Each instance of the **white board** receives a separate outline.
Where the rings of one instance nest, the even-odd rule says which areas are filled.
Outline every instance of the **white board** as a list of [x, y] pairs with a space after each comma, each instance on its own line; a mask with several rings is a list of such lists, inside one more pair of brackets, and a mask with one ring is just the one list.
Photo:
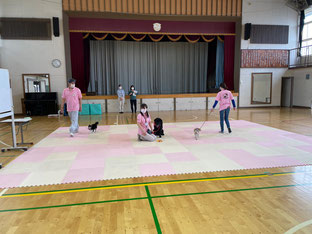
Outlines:
[[[1, 118], [12, 115], [11, 114], [12, 108], [12, 97], [10, 84], [9, 73], [7, 69], [0, 69], [0, 118]], [[8, 113], [3, 113], [5, 112], [10, 112]]]

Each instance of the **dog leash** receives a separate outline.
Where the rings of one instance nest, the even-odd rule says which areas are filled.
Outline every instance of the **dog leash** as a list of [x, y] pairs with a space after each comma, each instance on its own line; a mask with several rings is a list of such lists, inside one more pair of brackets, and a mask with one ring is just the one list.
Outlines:
[[[206, 119], [201, 126], [200, 129], [203, 127], [206, 122]], [[211, 109], [211, 110], [208, 114], [209, 117], [213, 111], [211, 111], [214, 109]]]

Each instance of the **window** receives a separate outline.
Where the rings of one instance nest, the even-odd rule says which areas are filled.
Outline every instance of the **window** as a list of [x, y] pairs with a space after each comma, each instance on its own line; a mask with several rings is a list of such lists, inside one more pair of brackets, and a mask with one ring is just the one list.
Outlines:
[[[310, 55], [312, 52], [312, 48], [306, 46], [312, 46], [312, 8], [309, 8], [305, 10], [305, 17], [303, 30], [302, 35], [302, 44], [301, 55], [303, 56]], [[307, 48], [304, 48], [305, 47]]]

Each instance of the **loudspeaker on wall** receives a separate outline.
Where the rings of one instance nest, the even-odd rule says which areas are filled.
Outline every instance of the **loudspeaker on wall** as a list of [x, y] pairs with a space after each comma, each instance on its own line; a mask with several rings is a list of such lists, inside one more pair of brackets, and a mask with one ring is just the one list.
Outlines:
[[245, 25], [244, 36], [244, 40], [246, 40], [250, 39], [251, 29], [251, 23], [246, 23]]
[[60, 36], [59, 25], [59, 18], [57, 17], [53, 17], [53, 33], [55, 37], [59, 37]]

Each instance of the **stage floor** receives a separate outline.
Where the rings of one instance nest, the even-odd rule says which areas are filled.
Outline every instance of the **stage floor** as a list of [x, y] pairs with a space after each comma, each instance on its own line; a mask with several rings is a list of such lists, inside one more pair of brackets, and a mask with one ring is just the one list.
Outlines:
[[312, 138], [305, 136], [241, 120], [232, 120], [231, 124], [233, 132], [229, 134], [219, 134], [219, 122], [215, 121], [207, 122], [200, 134], [199, 140], [195, 140], [193, 132], [194, 128], [201, 126], [201, 123], [188, 122], [178, 123], [169, 123], [164, 125], [165, 135], [160, 142], [137, 142], [137, 125], [115, 125], [99, 126], [97, 133], [90, 133], [85, 126], [80, 128], [80, 132], [73, 138], [69, 137], [68, 128], [60, 128], [42, 140], [28, 151], [21, 155], [0, 171], [0, 188], [42, 185], [122, 178], [203, 172], [293, 166], [312, 164]]

